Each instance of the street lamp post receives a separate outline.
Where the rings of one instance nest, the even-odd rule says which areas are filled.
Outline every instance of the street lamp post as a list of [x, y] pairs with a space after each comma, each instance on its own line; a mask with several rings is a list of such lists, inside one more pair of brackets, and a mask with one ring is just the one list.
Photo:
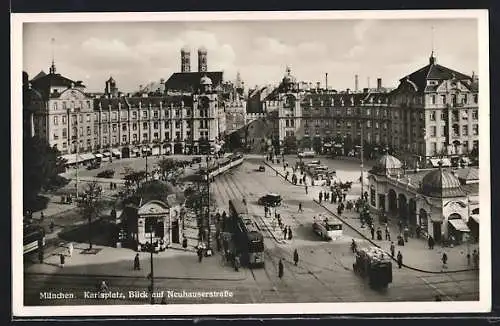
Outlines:
[[363, 126], [362, 124], [361, 131], [361, 141], [360, 143], [361, 147], [360, 151], [360, 155], [361, 163], [360, 161], [361, 177], [361, 198], [364, 200], [364, 159], [363, 155], [364, 157], [363, 142], [364, 144], [363, 135]]
[[154, 262], [153, 255], [154, 250], [153, 241], [153, 228], [151, 224], [150, 229], [150, 296], [151, 304], [155, 303], [153, 295], [154, 291], [154, 265], [153, 260]]

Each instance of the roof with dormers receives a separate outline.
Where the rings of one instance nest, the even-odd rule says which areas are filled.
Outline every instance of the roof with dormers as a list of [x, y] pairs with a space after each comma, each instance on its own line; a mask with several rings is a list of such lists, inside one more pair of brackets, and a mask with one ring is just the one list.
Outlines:
[[171, 106], [176, 107], [180, 107], [182, 103], [187, 107], [192, 107], [193, 101], [192, 96], [182, 95], [167, 95], [169, 96], [153, 97], [116, 97], [110, 98], [102, 97], [94, 100], [94, 109], [99, 111], [99, 107], [106, 109], [110, 108], [113, 110], [121, 109], [138, 108], [146, 108], [150, 106], [155, 107], [167, 107]]
[[314, 106], [320, 106], [322, 102], [324, 106], [334, 106], [358, 106], [364, 104], [368, 104], [387, 103], [389, 99], [389, 94], [387, 93], [376, 92], [358, 93], [337, 93], [331, 91], [330, 93], [324, 92], [310, 92], [305, 95], [302, 100], [302, 105], [307, 106], [311, 104]]
[[223, 72], [219, 71], [214, 72], [180, 72], [172, 74], [169, 79], [165, 83], [165, 89], [168, 90], [178, 91], [193, 92], [197, 90], [200, 84], [201, 78], [205, 75], [211, 79], [214, 86], [216, 87], [221, 85], [223, 81]]
[[440, 65], [436, 63], [436, 58], [432, 56], [429, 59], [429, 64], [410, 74], [400, 79], [400, 82], [403, 83], [408, 82], [414, 87], [416, 92], [426, 92], [435, 91], [439, 85], [427, 85], [427, 80], [432, 80], [441, 81], [453, 79], [463, 81], [466, 86], [470, 88], [474, 87], [473, 82], [471, 77], [464, 74], [451, 69]]
[[[30, 81], [32, 87], [40, 92], [45, 100], [49, 100], [49, 96], [54, 97], [55, 95], [50, 93], [51, 87], [65, 87], [69, 88], [73, 86], [82, 87], [86, 87], [79, 81], [74, 81], [61, 75], [57, 73], [51, 73], [43, 75], [39, 74], [35, 78]], [[60, 95], [58, 92], [56, 97]]]
[[431, 197], [437, 197], [441, 198], [452, 197], [458, 197], [465, 196], [465, 193], [463, 189], [457, 176], [456, 176], [451, 172], [446, 169], [440, 168], [430, 172], [424, 176], [422, 180], [421, 191], [424, 195]]

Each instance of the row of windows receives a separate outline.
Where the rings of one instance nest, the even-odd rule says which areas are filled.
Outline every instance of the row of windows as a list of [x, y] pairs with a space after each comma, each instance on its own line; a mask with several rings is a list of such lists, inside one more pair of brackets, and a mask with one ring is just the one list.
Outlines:
[[[344, 115], [344, 113], [347, 115], [352, 115], [363, 116], [361, 115], [372, 116], [372, 112], [376, 117], [386, 117], [388, 116], [388, 112], [387, 110], [364, 108], [366, 109], [360, 108], [348, 108], [344, 109], [338, 108], [324, 108], [324, 113], [325, 115], [329, 115], [330, 113], [338, 115]], [[308, 109], [307, 107], [304, 107], [304, 112], [307, 113]], [[319, 111], [319, 107], [315, 107], [315, 111]]]
[[[118, 145], [118, 137], [114, 136], [109, 138], [105, 136], [102, 137], [102, 142], [104, 145], [109, 144], [108, 140], [110, 140], [110, 144], [114, 145]], [[208, 131], [199, 132], [199, 139], [207, 139], [209, 136]], [[160, 141], [159, 133], [155, 132], [152, 136], [151, 141]], [[149, 133], [142, 133], [142, 141], [149, 141]], [[121, 140], [123, 145], [128, 143], [128, 139], [127, 135], [123, 135]], [[174, 140], [181, 140], [181, 133], [176, 131]], [[138, 134], [132, 134], [132, 142], [138, 142]], [[166, 131], [164, 139], [168, 141], [172, 140], [170, 137], [170, 133]], [[99, 139], [94, 137], [94, 142], [97, 146], [99, 143]], [[67, 142], [62, 142], [62, 148], [67, 148]], [[86, 140], [87, 146], [90, 146], [91, 142], [90, 138]], [[190, 138], [191, 136], [190, 132], [186, 132], [186, 138]], [[83, 145], [84, 141], [81, 138], [79, 141], [81, 147]]]
[[[63, 115], [59, 116], [54, 114], [53, 120], [54, 125], [58, 125], [60, 120], [63, 124], [67, 124], [67, 115]], [[82, 114], [78, 115], [78, 122], [83, 123], [85, 117], [85, 122], [91, 122], [91, 113], [87, 114]], [[208, 113], [208, 109], [200, 109], [200, 117], [209, 117]], [[102, 111], [101, 122], [108, 122], [108, 113]], [[111, 113], [110, 121], [118, 121], [118, 116], [116, 111]], [[128, 116], [127, 111], [122, 111], [120, 115], [121, 120], [127, 120]], [[133, 120], [137, 120], [138, 116], [137, 111], [132, 111], [131, 118]], [[152, 119], [159, 119], [159, 111], [153, 111]], [[144, 111], [140, 119], [148, 119], [148, 111]], [[176, 113], [171, 117], [181, 117], [180, 110], [176, 110]], [[99, 113], [94, 113], [94, 122], [98, 122]], [[187, 110], [185, 117], [191, 117], [191, 110]], [[72, 123], [76, 123], [77, 116], [75, 115], [72, 119]], [[169, 113], [164, 117], [170, 118]]]
[[[439, 103], [437, 103], [437, 99], [438, 97], [435, 95], [431, 95], [430, 98], [430, 103], [433, 104], [450, 104], [450, 103], [454, 105], [461, 104], [470, 104], [470, 98], [469, 94], [465, 93], [458, 96], [456, 94], [446, 95], [444, 94], [439, 96]], [[473, 94], [472, 99], [474, 104], [478, 104], [478, 94]]]
[[[200, 129], [209, 129], [208, 120], [204, 121], [200, 121]], [[112, 124], [110, 130], [113, 133], [118, 131], [118, 124]], [[108, 125], [102, 125], [102, 134], [108, 134]], [[67, 128], [62, 128], [62, 138], [65, 139], [67, 138]], [[59, 139], [59, 130], [55, 130], [53, 134], [53, 139]], [[85, 130], [86, 130], [86, 135], [90, 136], [92, 132], [90, 126], [87, 126]], [[132, 127], [132, 131], [138, 131], [138, 124], [133, 122]], [[159, 122], [153, 122], [152, 126], [155, 130], [159, 129]], [[178, 129], [182, 127], [180, 121], [175, 121], [175, 128]], [[84, 128], [80, 126], [79, 131], [79, 135], [82, 136], [84, 135]], [[72, 130], [72, 136], [76, 135], [78, 130], [75, 126]], [[123, 123], [122, 126], [122, 131], [127, 131], [127, 124]], [[148, 129], [148, 123], [144, 122], [143, 125], [143, 129]], [[165, 128], [169, 130], [169, 123], [165, 122]], [[191, 129], [191, 124], [188, 123], [186, 126], [186, 129]], [[98, 134], [98, 128], [94, 128], [94, 134]]]
[[[62, 101], [62, 108], [63, 110], [79, 108], [83, 108], [90, 109], [91, 107], [91, 101], [77, 101], [79, 102], [73, 101], [69, 102], [69, 103], [65, 101]], [[53, 109], [56, 110], [58, 109], [58, 102], [54, 102], [53, 105]]]
[[[467, 125], [462, 125], [460, 129], [460, 126], [456, 124], [452, 126], [452, 136], [456, 137], [463, 136], [469, 136], [469, 126]], [[430, 136], [433, 137], [437, 137], [446, 136], [447, 132], [447, 127], [445, 126], [441, 126], [439, 135], [437, 132], [437, 127], [435, 126], [431, 126], [430, 129]], [[475, 124], [472, 127], [472, 135], [476, 137], [479, 133], [478, 126], [479, 125]]]
[[[457, 121], [460, 119], [464, 120], [468, 120], [469, 116], [469, 114], [468, 110], [454, 110], [450, 113], [452, 113], [452, 121]], [[436, 111], [431, 111], [429, 114], [430, 121], [436, 121]], [[478, 120], [478, 110], [472, 110], [472, 119], [474, 120]], [[447, 112], [442, 111], [440, 115], [440, 119], [445, 121], [447, 120], [446, 113]]]
[[[430, 142], [430, 154], [433, 155], [439, 154], [442, 151], [446, 151], [447, 147], [447, 143], [446, 142], [442, 142], [440, 148], [438, 148], [438, 143], [434, 142]], [[463, 151], [467, 152], [468, 150], [469, 152], [469, 142], [467, 141], [463, 141], [461, 145], [457, 145], [457, 146], [452, 145], [452, 150], [457, 149], [461, 146]], [[478, 148], [479, 144], [480, 143], [476, 140], [475, 139], [472, 143], [472, 148]]]
[[[330, 127], [330, 120], [304, 120], [304, 126], [305, 128], [309, 127], [310, 123], [317, 127]], [[356, 125], [358, 129], [362, 129], [362, 122], [356, 122], [355, 124], [350, 121], [334, 120], [332, 122], [332, 127], [334, 124], [337, 128], [341, 128], [344, 124], [349, 128], [350, 128], [354, 125]], [[389, 127], [388, 126], [387, 122], [382, 123], [376, 122], [373, 125], [375, 129], [379, 129], [381, 125], [384, 130], [385, 130]], [[372, 121], [368, 120], [365, 124], [366, 128], [370, 128], [372, 127]], [[293, 120], [291, 120], [292, 124], [293, 127]], [[286, 126], [288, 127], [288, 123]]]

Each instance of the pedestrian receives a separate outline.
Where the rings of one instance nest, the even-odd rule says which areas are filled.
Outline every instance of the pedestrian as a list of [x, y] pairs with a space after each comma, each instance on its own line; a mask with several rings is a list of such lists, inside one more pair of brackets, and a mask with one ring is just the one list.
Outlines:
[[55, 225], [53, 219], [50, 223], [49, 227], [50, 231], [50, 233], [53, 233]]
[[346, 199], [346, 197], [347, 193], [345, 191], [343, 194], [343, 201], [347, 200]]
[[139, 270], [141, 269], [140, 266], [139, 254], [137, 252], [136, 255], [134, 259], [134, 270]]
[[60, 267], [63, 268], [65, 263], [65, 258], [64, 254], [61, 253], [59, 256], [60, 260]]
[[305, 185], [305, 190], [306, 196], [308, 193], [308, 187], [309, 186]]
[[391, 241], [391, 236], [389, 232], [386, 234], [386, 236], [388, 241]]
[[293, 236], [292, 234], [292, 230], [290, 226], [288, 226], [288, 240], [292, 240]]
[[416, 227], [416, 238], [420, 238], [421, 231], [421, 227], [422, 226], [418, 225]]
[[398, 266], [401, 270], [403, 263], [403, 256], [401, 252], [399, 251], [398, 250], [397, 259]]
[[295, 266], [297, 266], [299, 259], [299, 257], [297, 249], [295, 249], [294, 252], [293, 257]]
[[303, 212], [302, 205], [302, 203], [299, 203], [298, 210], [298, 212]]
[[375, 234], [375, 229], [373, 225], [374, 224], [370, 225], [371, 239], [374, 240]]
[[284, 267], [281, 259], [280, 258], [278, 265], [278, 275], [280, 279], [282, 279], [284, 271]]
[[380, 227], [378, 227], [377, 230], [377, 240], [380, 241], [382, 240], [382, 231]]
[[428, 241], [428, 245], [429, 249], [433, 249], [434, 247], [434, 240], [432, 236], [430, 235], [429, 234]]
[[479, 267], [479, 254], [477, 250], [475, 248], [472, 255], [473, 257], [473, 259], [474, 267], [477, 268]]
[[330, 195], [330, 204], [333, 204], [335, 197], [334, 199], [333, 193], [333, 191]]
[[45, 212], [41, 211], [40, 216], [40, 221], [43, 222], [44, 218], [44, 213]]
[[470, 266], [471, 260], [471, 256], [469, 251], [466, 256], [467, 262], [467, 266]]
[[287, 230], [288, 232], [287, 226], [284, 226], [283, 231], [283, 237], [285, 241], [287, 238]]
[[446, 253], [444, 251], [442, 257], [443, 268], [447, 268], [447, 262], [448, 258]]
[[201, 263], [203, 258], [203, 248], [202, 250], [201, 246], [198, 246], [197, 252], [198, 258], [199, 263]]
[[391, 241], [390, 250], [391, 256], [394, 257], [395, 255], [395, 247], [394, 242]]
[[409, 232], [408, 226], [406, 226], [404, 227], [404, 231], [403, 233], [405, 242], [408, 242]]
[[319, 203], [321, 203], [323, 198], [323, 195], [321, 191], [319, 193]]
[[386, 223], [385, 228], [385, 239], [390, 241], [390, 235], [388, 226]]
[[72, 257], [73, 249], [74, 251], [73, 243], [70, 243], [68, 247], [68, 253], [69, 257]]
[[401, 220], [398, 221], [399, 233], [402, 233], [403, 231], [403, 225]]

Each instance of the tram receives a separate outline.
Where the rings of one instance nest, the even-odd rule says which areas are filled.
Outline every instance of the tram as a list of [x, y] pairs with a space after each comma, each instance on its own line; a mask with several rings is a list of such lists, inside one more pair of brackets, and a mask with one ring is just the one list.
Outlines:
[[229, 154], [223, 158], [215, 161], [208, 165], [208, 175], [210, 179], [214, 179], [217, 176], [228, 171], [229, 170], [242, 164], [244, 160], [243, 154]]
[[45, 246], [45, 230], [40, 226], [36, 224], [24, 223], [23, 228], [23, 254], [26, 255], [32, 252], [37, 251], [41, 249]]
[[249, 215], [246, 206], [242, 200], [232, 199], [229, 201], [230, 225], [235, 241], [235, 247], [241, 255], [241, 262], [249, 266], [264, 266], [264, 238], [253, 219]]

